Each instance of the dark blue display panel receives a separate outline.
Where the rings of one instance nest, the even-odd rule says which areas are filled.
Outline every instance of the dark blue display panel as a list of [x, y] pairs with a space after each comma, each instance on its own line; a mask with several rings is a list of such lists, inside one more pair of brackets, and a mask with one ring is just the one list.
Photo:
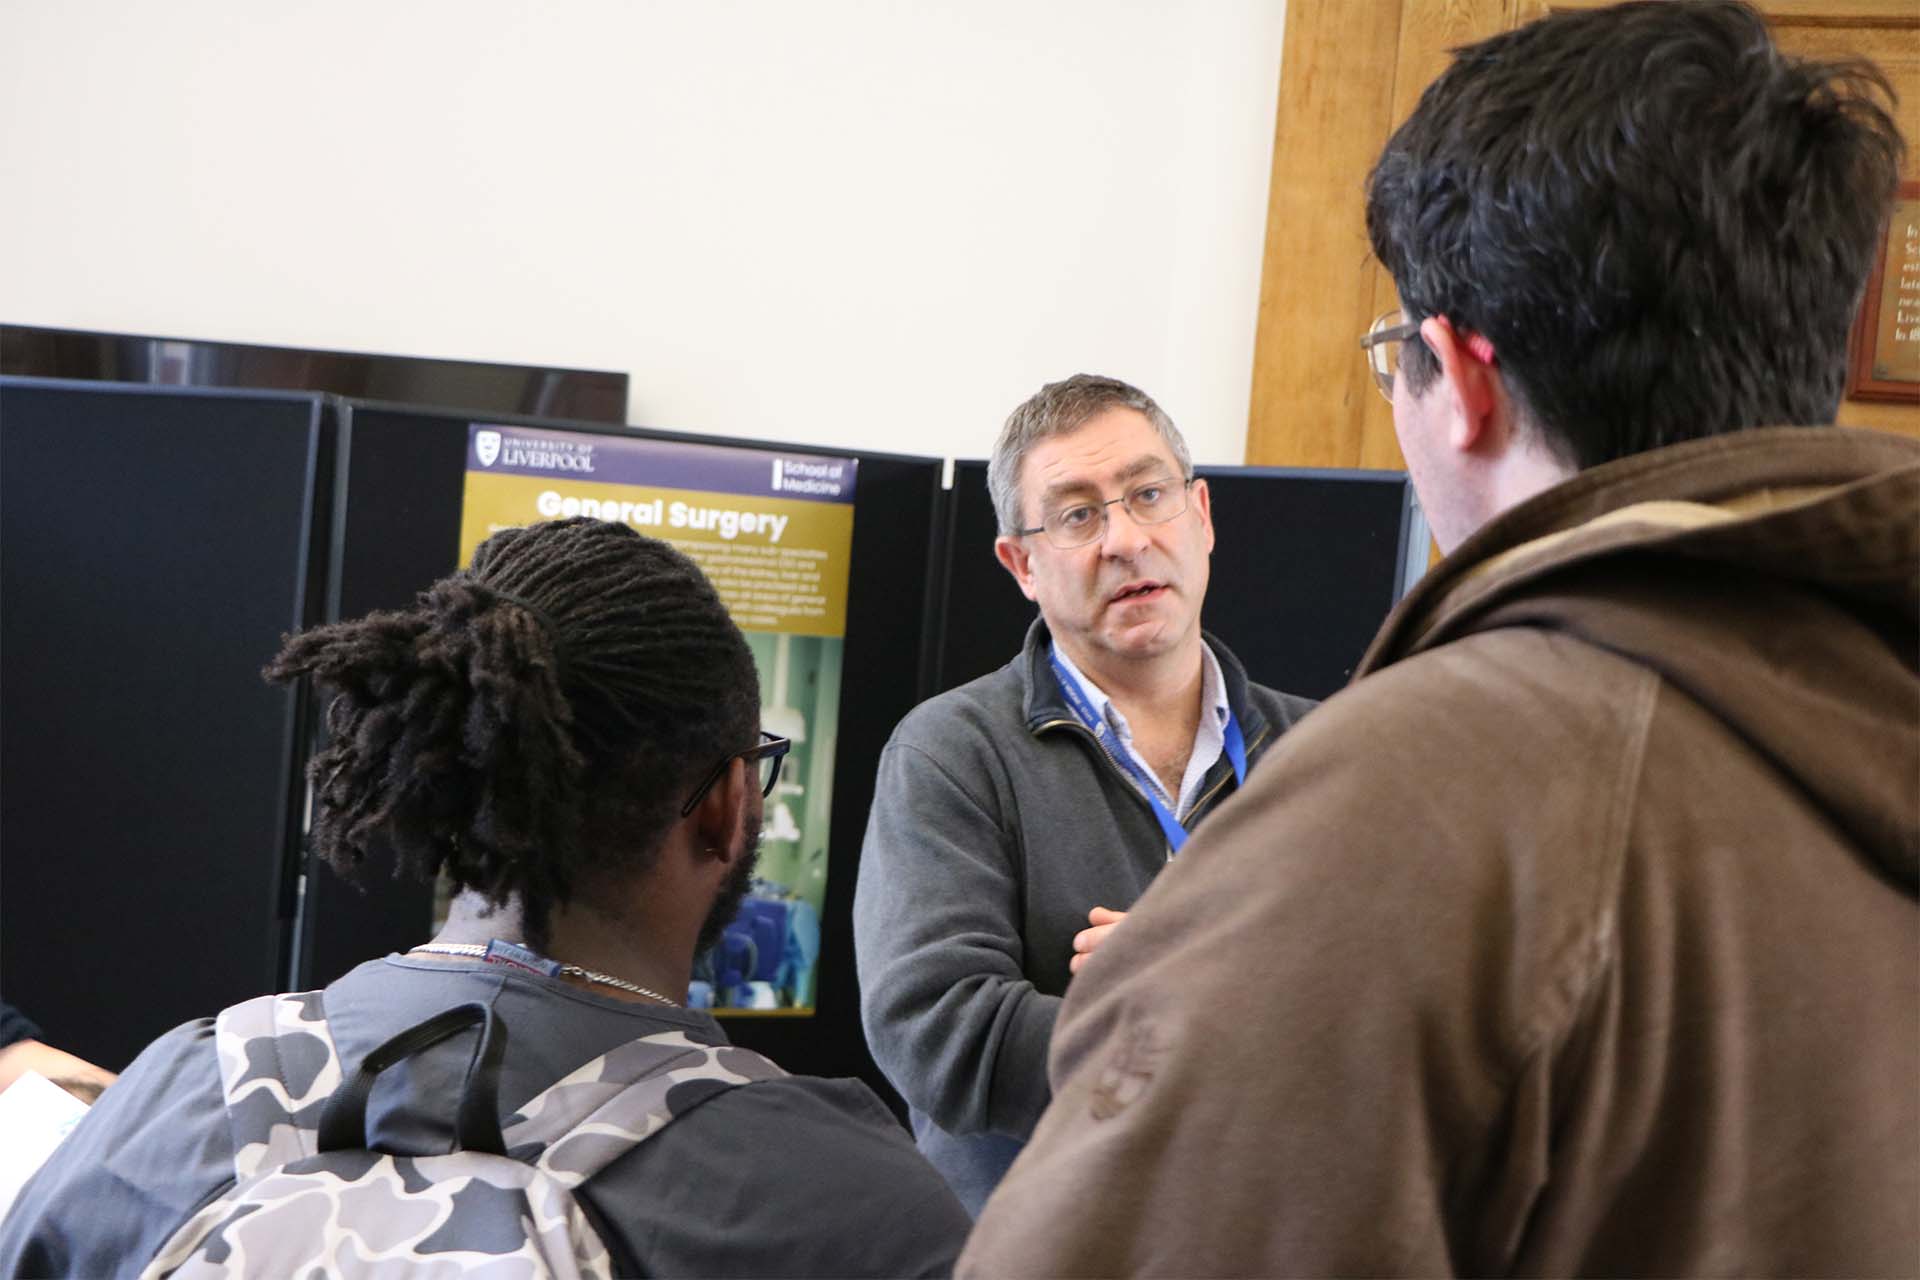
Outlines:
[[115, 1070], [169, 1026], [284, 984], [297, 832], [300, 707], [296, 693], [265, 684], [258, 672], [317, 605], [309, 580], [317, 493], [329, 451], [322, 404], [318, 396], [166, 390], [0, 378], [0, 915], [0, 993], [43, 1026], [48, 1041]]

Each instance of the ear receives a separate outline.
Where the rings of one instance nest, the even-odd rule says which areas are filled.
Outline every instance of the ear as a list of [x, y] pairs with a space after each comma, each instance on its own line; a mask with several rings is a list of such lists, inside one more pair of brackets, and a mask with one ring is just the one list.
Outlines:
[[1015, 579], [1024, 596], [1030, 600], [1036, 600], [1030, 561], [1030, 551], [1019, 538], [1002, 534], [995, 541], [994, 548], [996, 557], [999, 561]]
[[1211, 516], [1210, 490], [1205, 479], [1196, 479], [1193, 483], [1191, 493], [1191, 504], [1198, 515], [1205, 534], [1207, 550], [1211, 553], [1215, 545], [1215, 534]]
[[747, 762], [739, 758], [731, 760], [724, 775], [706, 794], [690, 816], [696, 857], [703, 860], [716, 859], [724, 867], [729, 865], [740, 852], [752, 795], [757, 793], [757, 786], [750, 790]]
[[1504, 438], [1495, 411], [1500, 401], [1492, 346], [1479, 334], [1457, 332], [1445, 316], [1431, 316], [1421, 322], [1420, 335], [1438, 361], [1450, 413], [1447, 443], [1458, 452], [1471, 452], [1500, 446]]

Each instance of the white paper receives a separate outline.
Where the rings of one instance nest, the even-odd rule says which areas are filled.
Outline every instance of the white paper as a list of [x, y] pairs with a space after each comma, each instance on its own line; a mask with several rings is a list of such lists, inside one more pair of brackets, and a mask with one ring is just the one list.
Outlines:
[[43, 1076], [30, 1071], [22, 1074], [0, 1094], [0, 1217], [4, 1217], [21, 1188], [86, 1113], [87, 1105]]

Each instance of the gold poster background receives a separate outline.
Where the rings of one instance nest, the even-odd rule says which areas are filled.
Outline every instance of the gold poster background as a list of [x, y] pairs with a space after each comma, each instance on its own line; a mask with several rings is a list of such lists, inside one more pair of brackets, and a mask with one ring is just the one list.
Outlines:
[[457, 564], [467, 565], [476, 546], [492, 533], [550, 518], [540, 512], [539, 497], [547, 491], [600, 503], [659, 504], [669, 512], [676, 501], [695, 508], [721, 507], [785, 516], [789, 519], [776, 545], [760, 534], [744, 534], [728, 540], [713, 532], [627, 521], [639, 532], [664, 540], [692, 558], [714, 583], [736, 624], [746, 631], [765, 631], [798, 636], [844, 637], [849, 557], [854, 509], [848, 504], [471, 471], [467, 472]]

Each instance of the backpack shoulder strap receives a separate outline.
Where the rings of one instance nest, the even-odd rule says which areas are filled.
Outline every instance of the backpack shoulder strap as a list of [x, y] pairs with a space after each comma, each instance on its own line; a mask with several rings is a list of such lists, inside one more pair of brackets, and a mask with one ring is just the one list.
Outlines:
[[318, 1120], [324, 1105], [342, 1081], [339, 1057], [324, 1017], [321, 991], [260, 996], [224, 1010], [215, 1021], [215, 1041], [233, 1144], [236, 1179], [244, 1183], [266, 1170], [316, 1154]]
[[232, 1211], [231, 1199], [261, 1175], [316, 1153], [318, 1118], [341, 1079], [338, 1055], [325, 1021], [320, 991], [261, 996], [224, 1009], [215, 1020], [215, 1045], [233, 1150], [235, 1182], [183, 1221], [140, 1273], [142, 1280], [159, 1280], [172, 1275]]
[[532, 1098], [504, 1126], [508, 1155], [531, 1163], [569, 1189], [577, 1187], [613, 1161], [716, 1094], [741, 1084], [786, 1076], [787, 1072], [756, 1052], [736, 1046], [701, 1044], [677, 1030], [638, 1038], [592, 1060]]

